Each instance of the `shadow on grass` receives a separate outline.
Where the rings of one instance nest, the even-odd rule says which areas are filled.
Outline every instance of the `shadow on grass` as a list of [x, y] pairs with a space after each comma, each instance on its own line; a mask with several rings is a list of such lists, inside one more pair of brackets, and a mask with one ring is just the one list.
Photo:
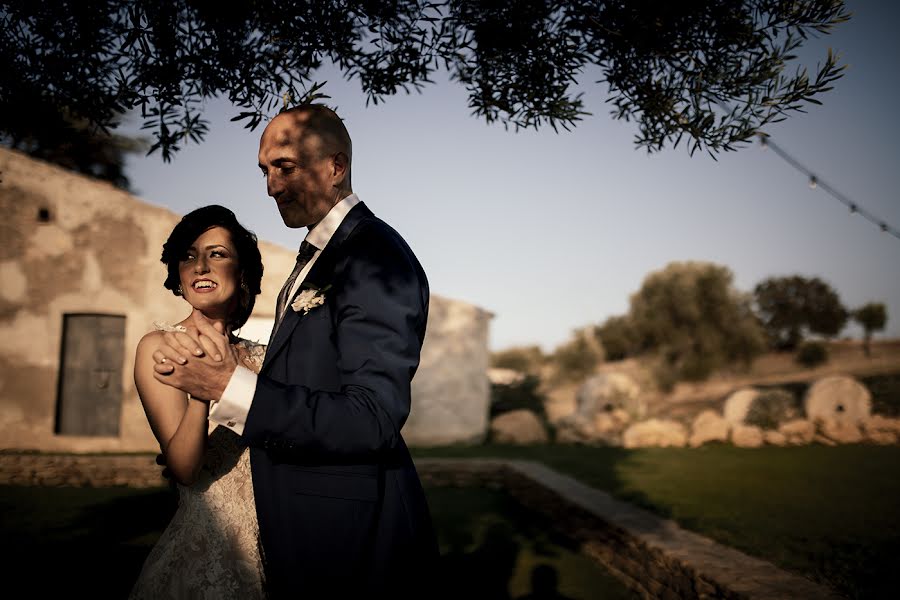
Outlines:
[[126, 598], [147, 554], [173, 514], [177, 504], [176, 494], [168, 489], [136, 490], [125, 488], [94, 489], [90, 488], [40, 488], [1, 486], [0, 491], [0, 520], [7, 557], [4, 565], [10, 575], [7, 588], [20, 592], [7, 597], [46, 597], [70, 595], [75, 591], [87, 592], [92, 598]]
[[[123, 488], [53, 488], [0, 486], [0, 527], [7, 550], [14, 549], [14, 554], [5, 560], [5, 596], [41, 598], [85, 593], [92, 598], [126, 598], [146, 557], [173, 514], [177, 504], [176, 494], [168, 489], [138, 490]], [[480, 488], [431, 488], [426, 489], [441, 547], [441, 570], [433, 588], [423, 598], [470, 599], [554, 598], [622, 600], [632, 597], [619, 583], [585, 556], [568, 540], [553, 533], [552, 522], [525, 509], [504, 492]]]

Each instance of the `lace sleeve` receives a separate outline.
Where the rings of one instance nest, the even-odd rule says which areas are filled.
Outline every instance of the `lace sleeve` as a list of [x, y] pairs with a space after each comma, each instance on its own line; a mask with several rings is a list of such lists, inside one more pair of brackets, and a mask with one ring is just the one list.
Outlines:
[[187, 332], [186, 328], [180, 325], [171, 325], [165, 322], [159, 321], [153, 321], [153, 328], [159, 331], [170, 332]]
[[242, 360], [243, 364], [257, 373], [260, 371], [265, 357], [266, 345], [261, 344], [242, 339], [237, 342], [237, 346], [244, 350]]

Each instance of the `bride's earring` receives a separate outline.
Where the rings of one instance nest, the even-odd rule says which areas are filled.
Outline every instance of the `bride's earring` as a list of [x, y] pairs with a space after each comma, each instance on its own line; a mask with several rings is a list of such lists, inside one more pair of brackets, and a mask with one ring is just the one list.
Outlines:
[[176, 289], [176, 294], [179, 296], [183, 296], [183, 289], [180, 283], [179, 283]]

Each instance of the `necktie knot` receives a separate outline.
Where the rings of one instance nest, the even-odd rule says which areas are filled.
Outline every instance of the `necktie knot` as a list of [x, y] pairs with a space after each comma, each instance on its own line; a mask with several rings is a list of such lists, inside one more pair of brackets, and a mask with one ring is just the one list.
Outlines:
[[304, 264], [310, 260], [317, 250], [316, 246], [312, 245], [312, 244], [305, 240], [301, 244], [298, 253], [296, 257], [296, 262]]

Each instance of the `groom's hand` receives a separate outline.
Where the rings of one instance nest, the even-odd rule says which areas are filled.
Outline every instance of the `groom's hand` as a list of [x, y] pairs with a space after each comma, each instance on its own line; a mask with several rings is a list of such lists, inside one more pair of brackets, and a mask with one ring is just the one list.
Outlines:
[[[197, 357], [209, 356], [218, 361], [222, 360], [222, 356], [229, 344], [227, 338], [222, 334], [220, 325], [216, 324], [219, 329], [214, 329], [212, 324], [197, 310], [193, 309], [190, 323], [180, 331], [166, 331], [163, 335], [164, 343], [154, 356], [156, 362], [164, 364], [168, 362], [183, 364], [187, 363], [187, 358], [192, 356]], [[204, 335], [197, 326], [198, 322], [203, 324], [207, 332], [212, 331], [215, 336]], [[224, 343], [217, 339], [211, 337], [224, 338]], [[171, 369], [158, 372], [171, 372]]]
[[187, 333], [177, 332], [164, 335], [164, 344], [155, 355], [157, 359], [154, 376], [159, 381], [188, 393], [194, 398], [206, 401], [217, 401], [224, 391], [238, 363], [237, 351], [230, 343], [221, 325], [212, 323], [195, 309], [191, 318], [197, 330], [189, 329]]

